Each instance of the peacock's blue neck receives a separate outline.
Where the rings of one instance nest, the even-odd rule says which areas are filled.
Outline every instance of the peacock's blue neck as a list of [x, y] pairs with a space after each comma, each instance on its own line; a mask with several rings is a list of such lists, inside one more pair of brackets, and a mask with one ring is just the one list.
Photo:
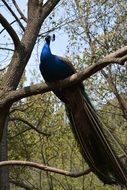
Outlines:
[[42, 50], [41, 55], [41, 60], [44, 59], [42, 60], [46, 59], [46, 58], [51, 56], [50, 44], [49, 44], [46, 42]]

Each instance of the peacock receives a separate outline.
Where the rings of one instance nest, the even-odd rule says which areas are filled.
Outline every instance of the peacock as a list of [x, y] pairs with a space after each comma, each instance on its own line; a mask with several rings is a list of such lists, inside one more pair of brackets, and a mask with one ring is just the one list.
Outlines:
[[[85, 91], [82, 83], [79, 84], [77, 84], [62, 89], [58, 89], [53, 91], [60, 100], [64, 102], [74, 135], [80, 147], [82, 155], [94, 174], [105, 184], [110, 184], [110, 185], [114, 184], [123, 186], [127, 187], [127, 173], [126, 168], [124, 164], [121, 160], [118, 153], [120, 149], [120, 153], [125, 154], [123, 150], [113, 136], [108, 128], [106, 127], [98, 116]], [[63, 80], [68, 77], [77, 72], [76, 71], [72, 64], [68, 59], [55, 55], [51, 53], [50, 44], [52, 38], [49, 34], [45, 39], [45, 43], [42, 49], [40, 59], [40, 66], [39, 64], [40, 71], [43, 77], [46, 82], [54, 82], [59, 80]]]

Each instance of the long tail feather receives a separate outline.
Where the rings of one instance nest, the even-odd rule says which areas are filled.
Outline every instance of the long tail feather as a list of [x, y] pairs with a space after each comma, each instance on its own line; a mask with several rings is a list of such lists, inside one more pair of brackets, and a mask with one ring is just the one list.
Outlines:
[[[80, 146], [81, 151], [84, 158], [94, 173], [98, 176], [100, 180], [104, 182], [104, 184], [120, 184], [126, 186], [127, 186], [127, 172], [123, 164], [120, 160], [114, 148], [111, 143], [110, 143], [112, 139], [112, 143], [114, 143], [118, 148], [118, 143], [116, 143], [113, 136], [112, 135], [100, 120], [97, 115], [90, 102], [86, 94], [82, 92], [81, 88], [76, 87], [76, 88], [63, 89], [65, 90], [63, 91], [55, 92], [57, 96], [63, 100], [64, 100], [68, 114], [72, 127], [72, 129], [77, 140]], [[123, 151], [121, 147], [120, 150], [123, 154]], [[109, 140], [108, 136], [110, 136], [110, 142]]]

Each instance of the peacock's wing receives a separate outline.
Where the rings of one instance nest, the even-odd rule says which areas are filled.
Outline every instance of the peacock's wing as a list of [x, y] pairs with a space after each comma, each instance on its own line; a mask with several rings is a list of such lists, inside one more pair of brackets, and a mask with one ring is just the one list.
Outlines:
[[68, 65], [69, 65], [70, 69], [75, 73], [76, 73], [76, 70], [71, 62], [70, 60], [69, 62], [69, 59], [64, 57], [58, 56], [57, 56], [61, 61]]
[[[72, 61], [67, 60], [69, 59], [64, 57], [58, 56], [57, 56], [59, 59], [60, 60], [69, 66], [69, 67], [73, 74], [77, 72], [72, 63], [70, 62]], [[64, 94], [63, 90], [61, 89], [57, 89], [59, 90], [55, 90], [54, 92], [57, 97], [62, 101], [65, 103], [67, 103], [67, 100], [63, 94]], [[83, 83], [78, 83], [77, 86], [79, 86], [82, 91], [84, 91], [84, 87]], [[88, 100], [89, 102], [89, 97]]]

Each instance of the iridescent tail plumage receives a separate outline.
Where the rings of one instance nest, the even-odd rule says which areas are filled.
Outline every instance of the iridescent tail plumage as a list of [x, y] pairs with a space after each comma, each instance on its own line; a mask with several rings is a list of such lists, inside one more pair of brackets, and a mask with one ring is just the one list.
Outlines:
[[68, 115], [72, 128], [74, 134], [79, 144], [81, 152], [85, 160], [91, 169], [98, 177], [104, 184], [118, 184], [122, 186], [127, 186], [127, 172], [124, 165], [121, 160], [119, 156], [125, 154], [125, 153], [119, 144], [109, 130], [101, 121], [97, 115], [92, 105], [91, 104], [87, 95], [80, 87], [72, 87], [63, 90], [56, 93], [57, 96], [65, 102], [66, 107]]

